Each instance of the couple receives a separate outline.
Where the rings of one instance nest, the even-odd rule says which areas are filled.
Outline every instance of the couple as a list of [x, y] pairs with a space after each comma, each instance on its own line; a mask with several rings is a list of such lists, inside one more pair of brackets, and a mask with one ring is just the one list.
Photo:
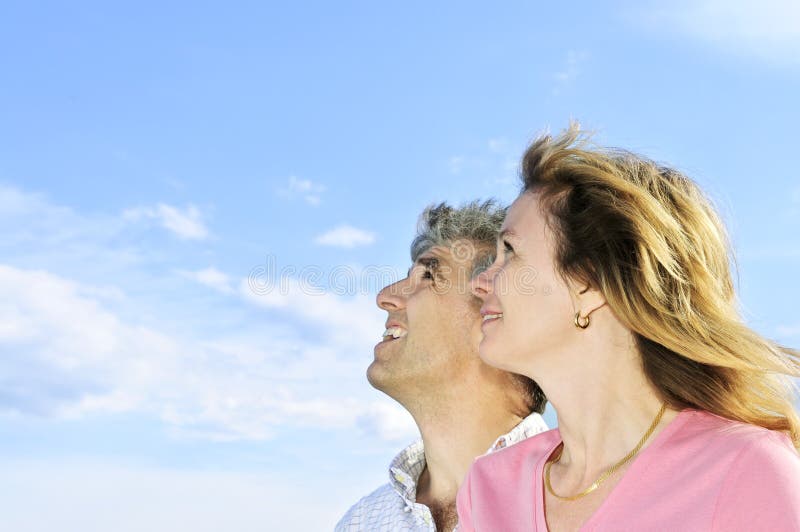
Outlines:
[[[556, 138], [540, 137], [525, 153], [522, 164], [522, 192], [506, 212], [490, 202], [453, 209], [443, 205], [425, 210], [411, 250], [413, 265], [406, 278], [381, 290], [376, 301], [388, 314], [387, 329], [367, 373], [371, 384], [400, 402], [415, 418], [423, 440], [403, 450], [390, 465], [390, 482], [356, 503], [338, 524], [336, 530], [446, 530], [503, 532], [541, 530], [800, 530], [800, 421], [794, 406], [794, 377], [800, 375], [798, 353], [770, 342], [746, 326], [737, 312], [726, 233], [714, 209], [694, 183], [677, 171], [623, 151], [594, 148], [575, 125]], [[558, 429], [547, 431], [541, 418], [546, 396], [558, 413]]]

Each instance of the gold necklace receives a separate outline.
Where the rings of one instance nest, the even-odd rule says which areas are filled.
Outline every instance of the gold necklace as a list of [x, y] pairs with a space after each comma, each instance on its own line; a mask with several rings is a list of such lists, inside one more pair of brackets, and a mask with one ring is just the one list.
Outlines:
[[631, 451], [621, 460], [604, 471], [589, 488], [573, 496], [562, 496], [557, 494], [553, 489], [550, 482], [550, 468], [553, 463], [559, 460], [563, 451], [563, 441], [560, 445], [559, 450], [557, 455], [546, 463], [544, 475], [546, 487], [550, 494], [559, 499], [569, 501], [574, 501], [596, 490], [601, 484], [621, 467], [634, 458], [652, 434], [659, 423], [666, 409], [666, 404], [662, 404], [660, 410], [650, 426], [635, 448]]

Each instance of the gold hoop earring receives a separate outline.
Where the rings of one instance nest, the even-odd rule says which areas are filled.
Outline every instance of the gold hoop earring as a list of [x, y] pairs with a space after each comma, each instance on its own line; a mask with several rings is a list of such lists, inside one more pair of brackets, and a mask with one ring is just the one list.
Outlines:
[[582, 319], [586, 321], [581, 321], [580, 312], [579, 310], [575, 315], [574, 320], [574, 325], [579, 328], [581, 329], [585, 329], [589, 326], [590, 322], [590, 319], [588, 315]]

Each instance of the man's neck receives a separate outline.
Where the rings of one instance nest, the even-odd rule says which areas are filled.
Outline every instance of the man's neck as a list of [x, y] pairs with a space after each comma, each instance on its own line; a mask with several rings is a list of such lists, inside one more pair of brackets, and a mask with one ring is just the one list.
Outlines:
[[454, 503], [457, 491], [475, 457], [485, 453], [498, 437], [508, 432], [521, 422], [522, 418], [496, 406], [503, 401], [484, 398], [475, 401], [465, 400], [460, 393], [461, 401], [455, 401], [449, 406], [441, 403], [424, 413], [412, 412], [419, 427], [423, 442], [426, 462], [426, 466], [417, 484], [417, 501], [422, 503], [445, 504]]

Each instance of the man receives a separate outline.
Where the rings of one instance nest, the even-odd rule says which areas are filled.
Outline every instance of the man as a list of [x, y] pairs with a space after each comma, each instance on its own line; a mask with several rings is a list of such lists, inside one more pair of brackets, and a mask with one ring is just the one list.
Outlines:
[[480, 301], [470, 293], [469, 280], [492, 262], [497, 235], [506, 211], [491, 201], [470, 203], [458, 209], [442, 204], [427, 208], [420, 217], [418, 233], [411, 246], [412, 267], [406, 278], [382, 289], [377, 298], [377, 305], [388, 313], [383, 340], [375, 346], [373, 361], [366, 372], [372, 386], [395, 399], [411, 413], [420, 431], [421, 440], [404, 449], [391, 463], [389, 482], [355, 504], [337, 525], [336, 532], [413, 530], [426, 531], [451, 531], [457, 523], [455, 499], [459, 485], [476, 456], [509, 445], [547, 429], [540, 415], [546, 401], [540, 388], [530, 379], [492, 368], [481, 361], [478, 354], [481, 332]]

